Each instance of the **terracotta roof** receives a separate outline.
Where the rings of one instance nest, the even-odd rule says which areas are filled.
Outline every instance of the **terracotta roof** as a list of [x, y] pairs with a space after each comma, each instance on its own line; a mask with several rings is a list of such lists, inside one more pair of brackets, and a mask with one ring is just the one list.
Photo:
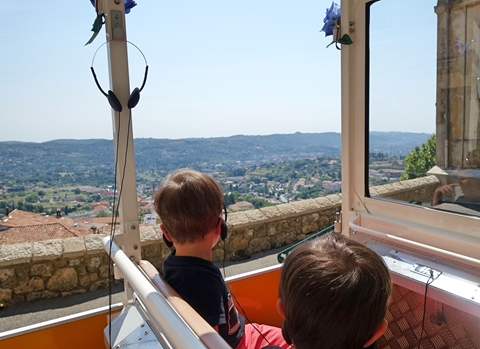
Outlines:
[[[52, 223], [50, 224], [45, 224], [22, 226], [12, 228], [0, 232], [0, 244], [13, 244], [29, 242], [33, 242], [54, 239], [66, 238], [80, 236], [79, 234], [73, 232], [59, 223]], [[88, 235], [92, 233], [82, 234], [81, 235]]]
[[9, 215], [9, 216], [2, 220], [0, 220], [0, 226], [13, 227], [25, 226], [30, 225], [37, 225], [59, 223], [67, 228], [73, 226], [73, 220], [69, 218], [57, 218], [54, 216], [46, 216], [39, 214], [31, 212], [21, 211], [23, 210], [14, 209]]
[[108, 207], [109, 205], [110, 204], [106, 201], [101, 201], [103, 202], [94, 202], [90, 204], [91, 208], [94, 208], [98, 206], [104, 206]]
[[228, 206], [228, 208], [234, 211], [248, 209], [254, 208], [254, 205], [250, 203], [245, 201], [241, 201], [241, 202], [236, 203]]
[[104, 210], [102, 211], [108, 210], [108, 206], [102, 205], [95, 205], [97, 206], [92, 206], [92, 209], [96, 211], [100, 211]]
[[92, 231], [80, 229], [73, 226], [73, 220], [69, 218], [58, 218], [51, 216], [45, 216], [40, 214], [18, 210], [13, 210], [8, 217], [0, 221], [0, 227], [7, 228], [0, 231], [0, 244], [12, 244], [26, 242], [32, 242], [52, 239], [91, 235]]

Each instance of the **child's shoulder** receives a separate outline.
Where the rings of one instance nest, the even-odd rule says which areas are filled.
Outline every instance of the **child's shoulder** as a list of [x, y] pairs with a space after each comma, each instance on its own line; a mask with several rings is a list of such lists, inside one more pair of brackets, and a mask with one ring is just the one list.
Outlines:
[[188, 275], [194, 279], [203, 278], [213, 278], [223, 280], [220, 270], [213, 262], [205, 260], [200, 258], [188, 256], [175, 256], [174, 254], [170, 254], [165, 260], [163, 264], [163, 270], [164, 274], [175, 273], [181, 273], [185, 277]]

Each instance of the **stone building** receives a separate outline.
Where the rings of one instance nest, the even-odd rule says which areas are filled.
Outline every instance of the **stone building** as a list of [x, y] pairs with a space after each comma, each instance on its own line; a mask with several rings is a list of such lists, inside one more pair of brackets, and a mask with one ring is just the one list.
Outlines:
[[479, 133], [480, 119], [480, 66], [479, 62], [480, 42], [480, 0], [438, 0], [435, 10], [438, 19], [437, 32], [437, 78], [436, 121], [437, 149], [436, 158], [437, 166], [448, 171], [454, 168], [463, 169], [467, 168], [480, 169], [480, 137]]

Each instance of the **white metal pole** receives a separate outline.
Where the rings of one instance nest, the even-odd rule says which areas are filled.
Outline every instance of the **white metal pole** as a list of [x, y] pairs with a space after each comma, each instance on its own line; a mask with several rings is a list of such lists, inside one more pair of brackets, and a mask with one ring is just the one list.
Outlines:
[[131, 110], [126, 106], [130, 95], [127, 44], [125, 17], [124, 0], [103, 0], [103, 7], [105, 14], [105, 21], [109, 68], [110, 87], [122, 105], [122, 112], [112, 110], [113, 134], [117, 174], [116, 178], [120, 225], [120, 234], [115, 237], [117, 244], [122, 247], [127, 256], [138, 263], [141, 258], [140, 238], [139, 229], [134, 155], [133, 132], [131, 117]]
[[140, 299], [146, 307], [149, 315], [154, 319], [148, 323], [156, 333], [165, 333], [167, 339], [174, 348], [207, 348], [198, 337], [172, 307], [162, 294], [156, 290], [154, 286], [140, 272], [124, 253], [118, 247], [114, 242], [111, 246], [111, 241], [109, 237], [105, 237], [103, 240], [104, 247], [107, 252], [111, 247], [112, 258], [124, 276], [126, 281], [131, 285]]

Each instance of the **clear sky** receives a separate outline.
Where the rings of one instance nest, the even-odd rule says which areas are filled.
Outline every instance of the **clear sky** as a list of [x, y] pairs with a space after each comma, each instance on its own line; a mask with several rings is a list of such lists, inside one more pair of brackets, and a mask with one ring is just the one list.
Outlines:
[[[138, 5], [126, 17], [128, 39], [142, 49], [149, 63], [148, 81], [138, 105], [133, 111], [134, 137], [171, 138], [232, 136], [237, 134], [260, 135], [279, 133], [340, 131], [340, 52], [333, 47], [324, 48], [331, 40], [321, 32], [325, 10], [332, 2], [324, 0], [285, 1], [281, 0], [243, 1], [153, 1], [137, 0]], [[90, 46], [84, 46], [91, 34], [90, 30], [96, 13], [88, 0], [58, 2], [25, 0], [21, 1], [0, 0], [0, 97], [0, 141], [26, 141], [41, 142], [54, 139], [112, 138], [111, 110], [108, 103], [95, 86], [89, 69], [94, 52], [105, 39], [104, 29]], [[374, 130], [434, 132], [434, 124], [430, 120], [422, 125], [403, 122], [395, 126], [379, 121]], [[144, 64], [137, 51], [129, 47], [131, 88], [142, 84]], [[103, 87], [108, 90], [105, 45], [96, 56], [95, 69]], [[425, 8], [430, 15], [431, 31], [402, 27], [418, 36], [435, 34], [434, 1], [416, 1], [429, 4]]]

